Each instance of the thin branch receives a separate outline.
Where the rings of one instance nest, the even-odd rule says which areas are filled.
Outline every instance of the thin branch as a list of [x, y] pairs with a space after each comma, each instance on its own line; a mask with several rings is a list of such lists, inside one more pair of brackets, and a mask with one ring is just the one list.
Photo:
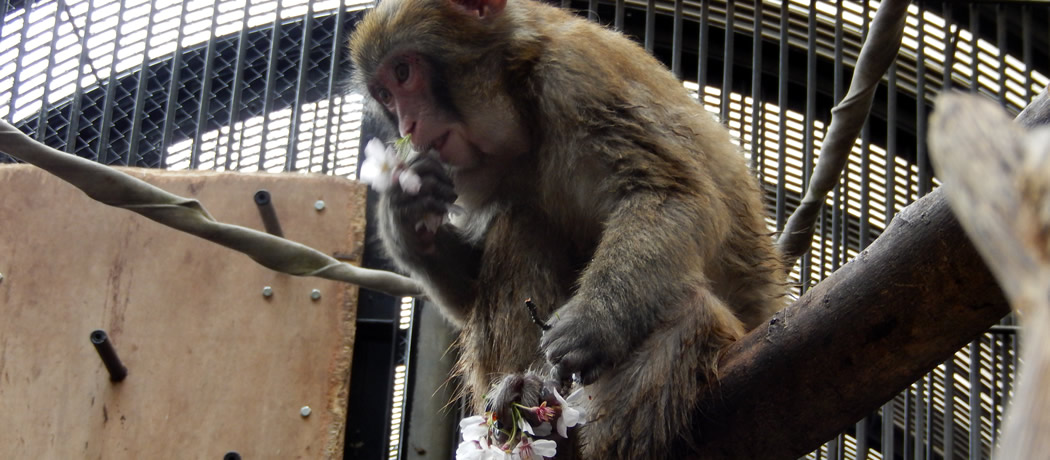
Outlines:
[[870, 32], [859, 55], [849, 90], [844, 98], [832, 111], [832, 121], [824, 140], [819, 159], [806, 192], [798, 208], [792, 213], [777, 243], [786, 263], [790, 266], [803, 254], [809, 251], [819, 213], [828, 193], [834, 188], [870, 111], [876, 88], [898, 53], [910, 1], [900, 0], [887, 0], [881, 4], [871, 24]]
[[252, 229], [216, 221], [197, 200], [177, 196], [117, 170], [46, 146], [31, 139], [11, 125], [0, 119], [0, 151], [41, 168], [77, 187], [91, 198], [104, 204], [133, 211], [159, 223], [244, 253], [261, 265], [276, 271], [298, 276], [312, 276], [350, 283], [396, 296], [421, 296], [421, 288], [415, 281], [394, 273], [357, 267], [340, 261], [308, 246]]

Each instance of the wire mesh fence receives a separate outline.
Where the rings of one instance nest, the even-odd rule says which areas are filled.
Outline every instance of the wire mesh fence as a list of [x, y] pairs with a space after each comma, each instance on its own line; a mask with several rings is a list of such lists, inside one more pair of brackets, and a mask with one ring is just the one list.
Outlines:
[[[194, 0], [177, 4], [152, 0], [0, 0], [0, 116], [47, 145], [105, 164], [155, 168], [316, 173], [355, 177], [362, 122], [361, 97], [348, 91], [345, 38], [369, 3], [356, 0]], [[810, 1], [699, 2], [562, 0], [561, 5], [630, 35], [668, 65], [712, 112], [730, 128], [765, 191], [770, 229], [779, 230], [799, 201], [819, 152], [833, 105], [842, 97], [878, 2]], [[796, 296], [853, 258], [884, 230], [897, 212], [938, 185], [925, 146], [926, 119], [935, 95], [950, 88], [983, 93], [1016, 114], [1048, 81], [1050, 7], [1038, 2], [925, 2], [912, 4], [900, 56], [878, 90], [873, 111], [834, 193], [827, 200], [812, 249], [794, 270]], [[952, 357], [873, 414], [807, 457], [811, 458], [987, 458], [994, 446], [1018, 365], [1016, 328], [1009, 319]], [[386, 374], [404, 362], [402, 348], [394, 347]], [[384, 456], [392, 427], [378, 433]], [[392, 330], [402, 330], [394, 313]]]

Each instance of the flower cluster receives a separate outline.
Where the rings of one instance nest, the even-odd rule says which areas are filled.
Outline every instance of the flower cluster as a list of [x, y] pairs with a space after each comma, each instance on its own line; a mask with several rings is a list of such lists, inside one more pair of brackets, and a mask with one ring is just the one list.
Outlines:
[[366, 145], [364, 151], [365, 159], [361, 165], [360, 180], [369, 185], [376, 191], [381, 193], [389, 189], [396, 181], [405, 192], [411, 195], [417, 194], [421, 186], [421, 180], [420, 176], [405, 166], [418, 154], [411, 147], [409, 137], [405, 137], [388, 146], [378, 139], [371, 139]]
[[513, 418], [509, 425], [498, 424], [496, 412], [490, 412], [465, 418], [459, 423], [463, 440], [457, 448], [456, 460], [539, 460], [556, 456], [558, 444], [552, 440], [540, 438], [550, 436], [553, 429], [563, 438], [567, 438], [569, 428], [586, 423], [584, 403], [588, 397], [581, 387], [564, 399], [555, 389], [553, 393], [554, 405], [544, 401], [538, 406], [532, 407], [514, 404], [510, 412]]

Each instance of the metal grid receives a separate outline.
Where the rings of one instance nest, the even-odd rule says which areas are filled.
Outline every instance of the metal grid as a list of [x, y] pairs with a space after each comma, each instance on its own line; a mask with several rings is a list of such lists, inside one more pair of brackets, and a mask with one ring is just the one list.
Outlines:
[[[303, 171], [354, 176], [361, 125], [360, 96], [345, 93], [346, 64], [343, 39], [367, 1], [195, 0], [179, 4], [145, 0], [0, 0], [0, 116], [49, 145], [105, 164], [180, 169]], [[841, 98], [876, 4], [853, 2], [629, 2], [561, 1], [562, 5], [633, 36], [674, 70], [732, 130], [765, 189], [771, 228], [780, 229], [807, 183], [835, 102]], [[912, 6], [903, 51], [877, 94], [873, 115], [856, 145], [848, 168], [822, 214], [813, 248], [794, 272], [800, 293], [855, 256], [882, 231], [899, 210], [937, 185], [923, 141], [932, 98], [945, 88], [969, 89], [992, 96], [1015, 113], [1047, 82], [1048, 6], [1034, 3], [918, 2]], [[1004, 401], [1010, 395], [1017, 364], [1016, 330], [1008, 322], [967, 347], [864, 421], [809, 456], [813, 458], [987, 458], [998, 433]], [[397, 303], [364, 292], [358, 343], [379, 346], [388, 374], [405, 359]], [[387, 455], [389, 428], [356, 433], [352, 422], [347, 431]], [[355, 373], [384, 366], [355, 359]], [[348, 441], [347, 458], [370, 457], [371, 450], [354, 451]], [[384, 419], [369, 416], [364, 425]]]

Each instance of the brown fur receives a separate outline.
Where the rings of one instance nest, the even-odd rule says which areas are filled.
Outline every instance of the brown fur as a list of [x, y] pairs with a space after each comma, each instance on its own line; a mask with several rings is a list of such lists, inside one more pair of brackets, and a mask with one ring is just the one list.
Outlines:
[[[350, 45], [359, 85], [366, 86], [386, 56], [406, 47], [438, 61], [457, 113], [509, 111], [531, 140], [526, 155], [489, 160], [482, 169], [454, 174], [455, 189], [468, 212], [458, 227], [441, 227], [433, 254], [416, 253], [395, 192], [385, 195], [380, 207], [380, 233], [395, 262], [425, 283], [429, 293], [461, 328], [459, 370], [479, 412], [486, 393], [507, 374], [551, 371], [550, 357], [559, 371], [582, 374], [594, 396], [591, 422], [577, 431], [581, 455], [586, 458], [661, 458], [687, 447], [695, 404], [715, 371], [719, 350], [770, 316], [781, 304], [784, 273], [764, 223], [758, 188], [727, 133], [659, 63], [627, 38], [556, 8], [526, 0], [509, 0], [504, 11], [486, 18], [471, 17], [449, 0], [384, 0], [357, 28]], [[531, 297], [555, 326], [542, 339], [522, 303]]]

